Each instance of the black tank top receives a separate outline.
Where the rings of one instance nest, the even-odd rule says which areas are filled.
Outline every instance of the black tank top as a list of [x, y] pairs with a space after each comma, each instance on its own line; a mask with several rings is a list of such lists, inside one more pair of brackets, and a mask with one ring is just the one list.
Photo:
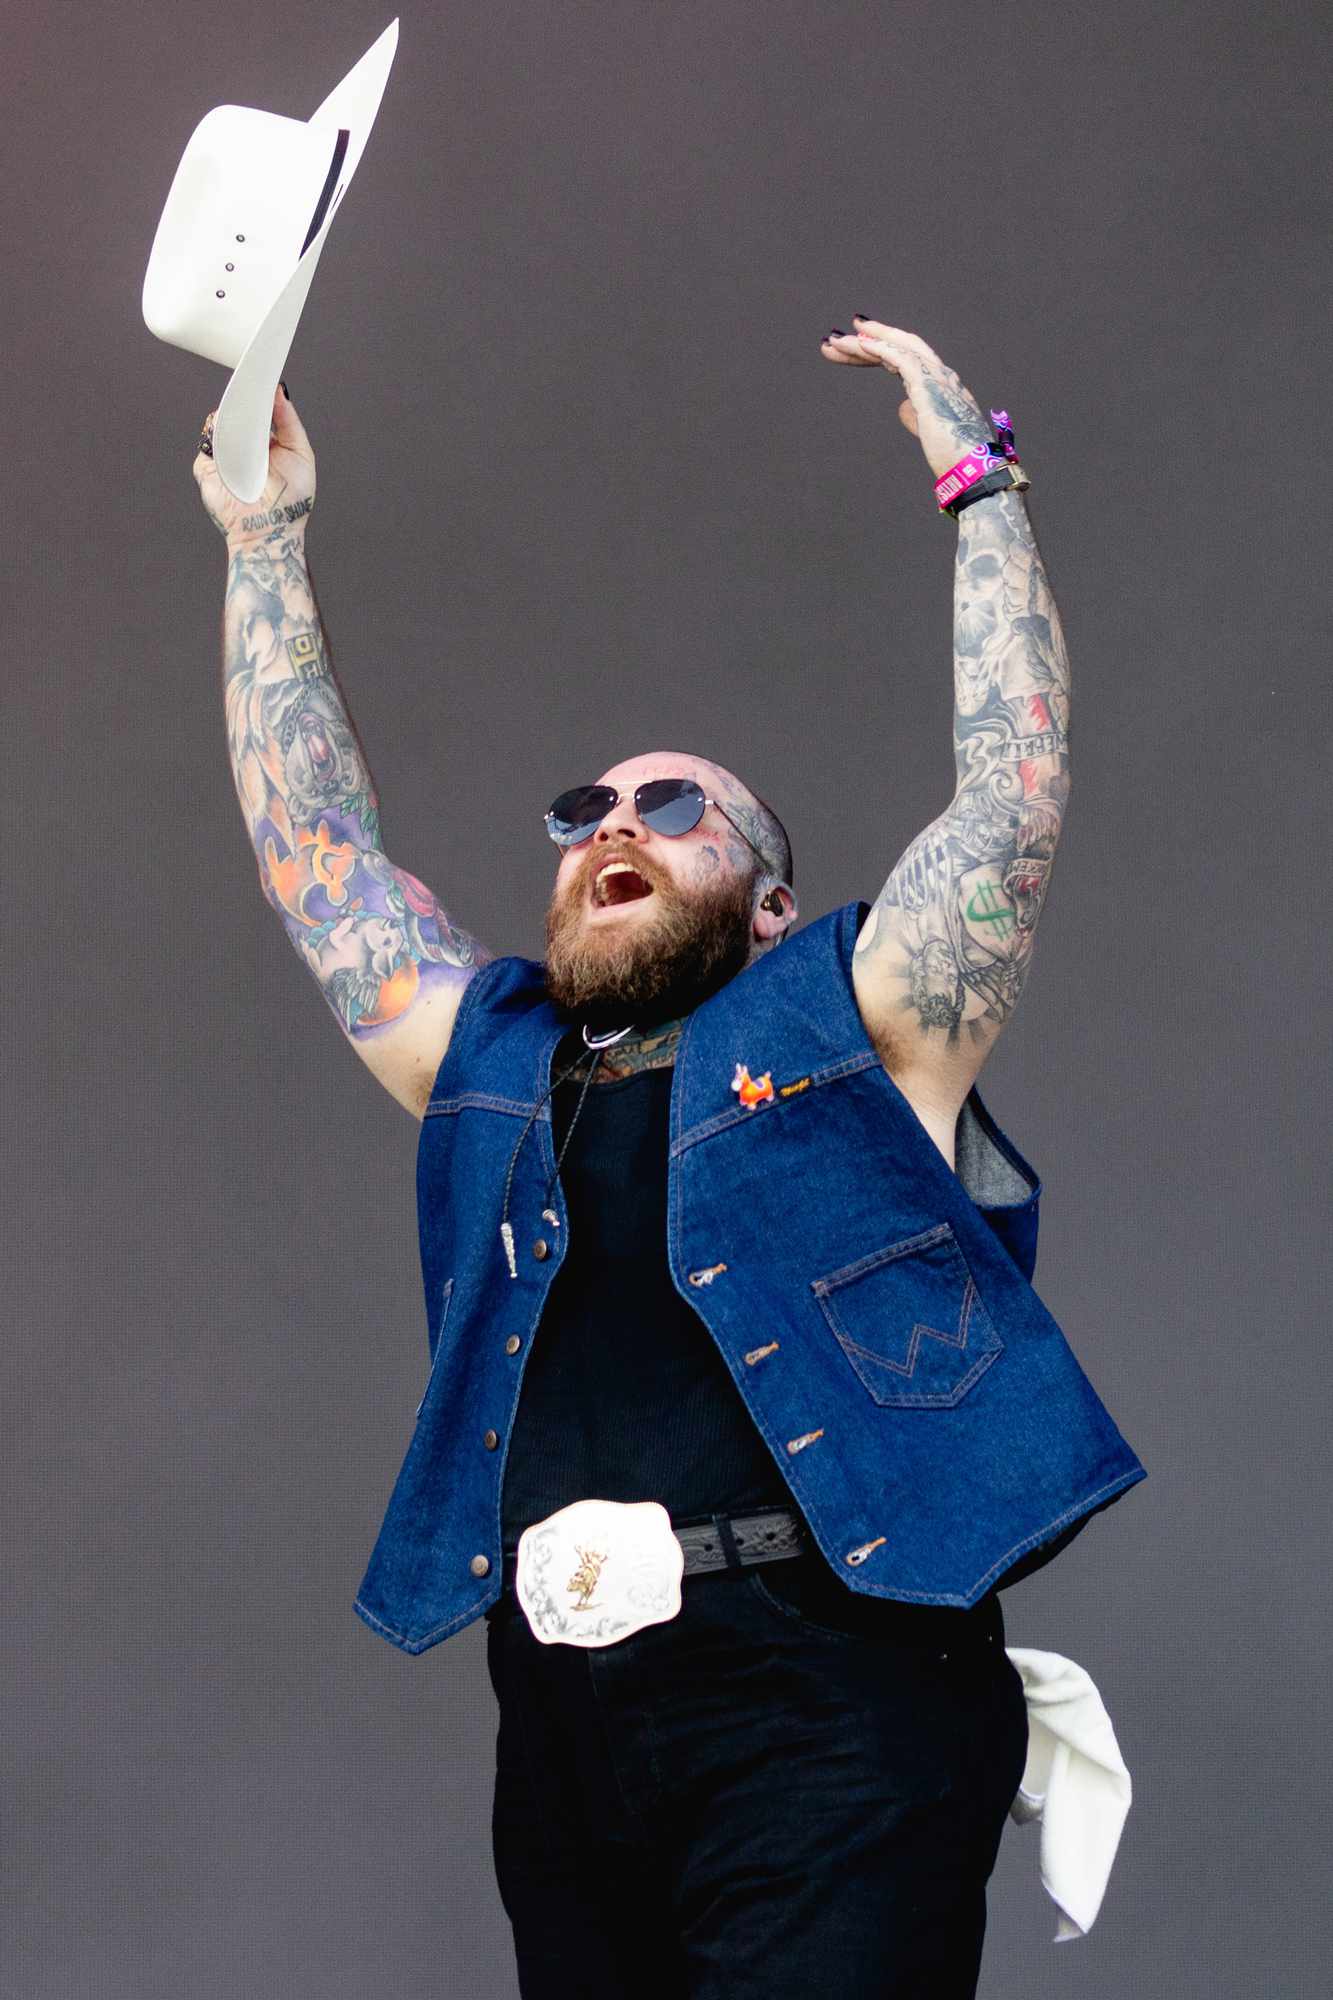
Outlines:
[[[795, 1505], [707, 1328], [672, 1283], [666, 1256], [667, 1174], [671, 1068], [660, 1068], [589, 1087], [560, 1170], [569, 1217], [570, 1249], [551, 1286], [528, 1361], [506, 1465], [502, 1505], [503, 1541], [510, 1547], [523, 1528], [576, 1499], [658, 1500], [676, 1521]], [[560, 1151], [586, 1070], [583, 1064], [574, 1078], [558, 1086], [552, 1098], [555, 1150]]]

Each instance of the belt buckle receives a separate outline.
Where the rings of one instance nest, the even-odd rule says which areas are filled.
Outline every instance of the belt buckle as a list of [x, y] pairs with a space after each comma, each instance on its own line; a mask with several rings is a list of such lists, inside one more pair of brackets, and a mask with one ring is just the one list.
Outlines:
[[668, 1621], [680, 1613], [684, 1552], [671, 1527], [669, 1512], [659, 1502], [623, 1503], [587, 1498], [569, 1504], [523, 1530], [518, 1542], [515, 1591], [529, 1626], [540, 1643], [596, 1647], [612, 1644], [651, 1624]]

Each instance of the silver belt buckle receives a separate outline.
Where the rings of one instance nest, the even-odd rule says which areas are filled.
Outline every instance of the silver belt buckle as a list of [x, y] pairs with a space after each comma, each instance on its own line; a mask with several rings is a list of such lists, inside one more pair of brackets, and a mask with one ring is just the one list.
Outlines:
[[649, 1625], [670, 1620], [680, 1612], [684, 1552], [671, 1527], [668, 1511], [658, 1502], [624, 1503], [587, 1498], [570, 1504], [523, 1530], [518, 1543], [515, 1591], [533, 1635], [543, 1644], [562, 1643], [585, 1647], [607, 1646]]

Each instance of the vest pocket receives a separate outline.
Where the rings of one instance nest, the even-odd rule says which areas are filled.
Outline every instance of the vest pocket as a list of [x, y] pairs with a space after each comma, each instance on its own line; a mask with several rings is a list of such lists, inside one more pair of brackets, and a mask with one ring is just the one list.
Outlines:
[[450, 1278], [444, 1286], [439, 1324], [431, 1366], [422, 1397], [416, 1408], [415, 1416], [419, 1417], [429, 1392], [444, 1344], [444, 1331], [450, 1304], [454, 1280]]
[[968, 1263], [949, 1223], [942, 1223], [812, 1282], [812, 1289], [835, 1336], [862, 1383], [877, 1405], [901, 1408], [946, 1408], [956, 1406], [1003, 1350], [1003, 1344], [978, 1293]]

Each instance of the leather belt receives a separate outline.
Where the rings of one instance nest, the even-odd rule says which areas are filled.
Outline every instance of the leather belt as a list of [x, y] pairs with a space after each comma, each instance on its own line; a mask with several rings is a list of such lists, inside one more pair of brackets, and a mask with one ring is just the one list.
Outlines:
[[[684, 1552], [684, 1575], [744, 1567], [754, 1564], [798, 1556], [816, 1547], [802, 1517], [793, 1510], [771, 1509], [741, 1516], [713, 1515], [702, 1521], [672, 1524], [672, 1531]], [[503, 1586], [513, 1588], [517, 1564], [517, 1548], [505, 1548], [503, 1556]]]

